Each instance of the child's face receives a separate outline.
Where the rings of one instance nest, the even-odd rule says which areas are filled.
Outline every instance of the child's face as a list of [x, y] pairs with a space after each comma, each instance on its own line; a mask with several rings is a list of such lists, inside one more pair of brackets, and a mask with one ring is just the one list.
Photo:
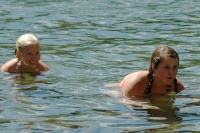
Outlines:
[[178, 59], [176, 58], [167, 57], [165, 58], [164, 58], [162, 62], [159, 64], [158, 68], [154, 69], [155, 79], [161, 83], [168, 85], [172, 85], [171, 84], [176, 76], [178, 71]]
[[38, 63], [40, 59], [40, 52], [39, 45], [35, 44], [31, 45], [30, 45], [25, 48], [21, 54], [20, 52], [20, 59], [25, 66], [28, 67], [32, 68], [36, 68]]

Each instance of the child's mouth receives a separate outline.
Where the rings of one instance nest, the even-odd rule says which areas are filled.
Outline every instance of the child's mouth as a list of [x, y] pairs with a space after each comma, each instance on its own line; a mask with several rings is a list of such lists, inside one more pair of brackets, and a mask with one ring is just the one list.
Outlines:
[[29, 63], [33, 64], [31, 65], [34, 65], [38, 62], [33, 61]]

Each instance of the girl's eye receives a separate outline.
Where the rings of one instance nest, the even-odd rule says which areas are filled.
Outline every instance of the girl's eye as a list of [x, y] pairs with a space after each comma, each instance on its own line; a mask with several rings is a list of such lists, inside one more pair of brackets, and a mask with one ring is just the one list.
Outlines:
[[176, 66], [173, 67], [174, 70], [179, 68]]
[[169, 66], [166, 66], [163, 68], [168, 69], [169, 69]]

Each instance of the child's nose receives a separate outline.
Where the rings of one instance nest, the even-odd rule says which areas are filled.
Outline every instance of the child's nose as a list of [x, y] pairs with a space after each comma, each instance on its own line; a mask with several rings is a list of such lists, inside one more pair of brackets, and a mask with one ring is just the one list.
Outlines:
[[38, 58], [36, 54], [33, 54], [32, 57], [32, 59], [34, 59]]

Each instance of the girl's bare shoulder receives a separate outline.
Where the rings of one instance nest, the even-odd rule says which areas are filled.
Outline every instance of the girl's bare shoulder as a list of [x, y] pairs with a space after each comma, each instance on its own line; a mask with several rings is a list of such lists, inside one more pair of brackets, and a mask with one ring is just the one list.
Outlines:
[[143, 95], [144, 91], [144, 90], [146, 87], [148, 82], [148, 78], [147, 77], [148, 71], [137, 71], [139, 72], [135, 72], [130, 74], [126, 76], [125, 77], [122, 81], [121, 83], [122, 91], [127, 94], [136, 95]]
[[128, 78], [135, 79], [136, 78], [140, 80], [146, 77], [147, 77], [148, 71], [137, 71], [139, 72], [135, 72], [130, 74], [124, 77], [126, 78], [130, 79]]
[[185, 88], [181, 81], [177, 79], [178, 89], [179, 91], [183, 91]]

